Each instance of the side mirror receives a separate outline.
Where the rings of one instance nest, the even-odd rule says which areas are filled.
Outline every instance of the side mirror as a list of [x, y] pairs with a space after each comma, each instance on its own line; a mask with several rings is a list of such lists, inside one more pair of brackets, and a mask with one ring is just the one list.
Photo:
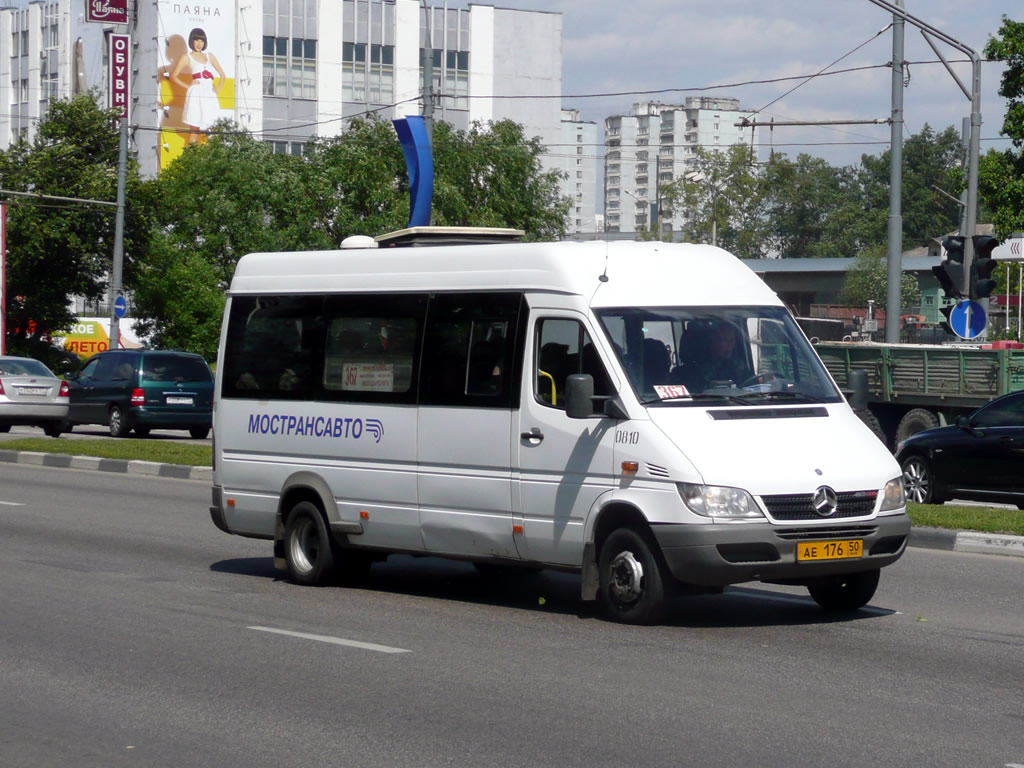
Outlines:
[[79, 376], [79, 372], [76, 370], [69, 370], [63, 374], [66, 381], [78, 381]]
[[566, 388], [566, 413], [569, 418], [577, 419], [590, 418], [594, 413], [593, 408], [594, 386], [593, 377], [589, 374], [574, 374], [567, 377]]
[[971, 431], [970, 417], [966, 415], [959, 415], [956, 420], [956, 426], [961, 429]]
[[849, 404], [854, 411], [862, 411], [867, 408], [868, 392], [868, 381], [867, 372], [862, 369], [852, 369], [848, 375], [848, 382], [852, 390], [849, 399]]

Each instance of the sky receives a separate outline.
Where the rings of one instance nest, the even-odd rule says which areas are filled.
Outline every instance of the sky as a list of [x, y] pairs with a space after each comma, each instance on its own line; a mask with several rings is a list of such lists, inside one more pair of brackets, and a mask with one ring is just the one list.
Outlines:
[[[562, 14], [563, 107], [581, 109], [582, 117], [602, 125], [606, 116], [629, 113], [634, 102], [649, 100], [680, 104], [688, 95], [710, 94], [739, 98], [743, 110], [758, 111], [757, 120], [862, 120], [891, 116], [892, 76], [888, 67], [816, 77], [774, 103], [770, 103], [803, 80], [744, 85], [748, 81], [816, 74], [841, 57], [831, 70], [885, 64], [892, 59], [892, 30], [881, 31], [891, 23], [892, 13], [865, 0], [493, 0], [482, 2], [500, 7], [555, 12]], [[891, 135], [888, 124], [826, 127], [776, 127], [759, 135], [764, 160], [770, 145], [794, 159], [799, 152], [822, 157], [835, 165], [857, 164], [862, 154], [877, 154], [887, 149]], [[987, 39], [998, 31], [1003, 14], [1024, 22], [1024, 1], [1014, 0], [904, 0], [907, 12], [981, 54]], [[941, 63], [911, 63], [908, 84], [904, 89], [905, 139], [928, 125], [938, 131], [953, 125], [959, 132], [963, 118], [970, 115], [970, 102]], [[981, 64], [982, 151], [1010, 146], [1000, 135], [1006, 102], [997, 94], [1004, 65], [994, 62]], [[905, 59], [912, 62], [938, 61], [917, 27], [905, 25]], [[960, 51], [938, 42], [938, 49], [949, 62], [967, 59]], [[952, 64], [961, 81], [970, 89], [970, 63]], [[628, 92], [704, 88], [721, 85], [710, 90], [628, 95]], [[626, 94], [585, 98], [596, 94]]]

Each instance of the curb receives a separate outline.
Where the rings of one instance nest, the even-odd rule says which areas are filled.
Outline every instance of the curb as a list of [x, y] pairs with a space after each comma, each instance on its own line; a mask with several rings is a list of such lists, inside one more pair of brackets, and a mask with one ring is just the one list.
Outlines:
[[176, 479], [212, 481], [212, 468], [152, 462], [141, 460], [127, 460], [37, 452], [0, 450], [0, 462], [24, 464], [47, 467], [102, 471]]
[[[103, 471], [175, 479], [198, 480], [212, 482], [212, 468], [152, 462], [141, 460], [125, 460], [36, 452], [0, 450], [0, 462], [25, 464], [48, 467]], [[907, 546], [961, 552], [1024, 557], [1024, 536], [1019, 536], [927, 527], [912, 527]]]

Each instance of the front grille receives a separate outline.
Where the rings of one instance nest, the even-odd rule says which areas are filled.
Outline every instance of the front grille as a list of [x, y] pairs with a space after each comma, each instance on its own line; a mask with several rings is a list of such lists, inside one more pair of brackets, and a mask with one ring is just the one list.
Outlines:
[[875, 534], [878, 529], [876, 525], [851, 525], [847, 526], [818, 526], [807, 528], [796, 528], [776, 530], [775, 535], [779, 538], [787, 540], [837, 539], [842, 538], [866, 538]]
[[[817, 520], [824, 519], [815, 512], [811, 494], [763, 495], [763, 500], [771, 517], [776, 520]], [[869, 516], [873, 512], [878, 491], [869, 491], [837, 492], [838, 503], [836, 513], [826, 519], [834, 519]]]

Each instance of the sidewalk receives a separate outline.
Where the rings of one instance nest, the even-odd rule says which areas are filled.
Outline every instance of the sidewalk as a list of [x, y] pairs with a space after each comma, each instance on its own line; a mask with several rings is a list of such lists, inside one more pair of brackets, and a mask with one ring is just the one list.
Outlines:
[[[35, 452], [0, 450], [0, 463], [15, 463], [49, 467], [100, 471], [212, 482], [212, 468], [188, 466], [136, 460], [125, 460]], [[954, 551], [1024, 557], [1024, 536], [1018, 536], [926, 527], [913, 527], [907, 546]]]

